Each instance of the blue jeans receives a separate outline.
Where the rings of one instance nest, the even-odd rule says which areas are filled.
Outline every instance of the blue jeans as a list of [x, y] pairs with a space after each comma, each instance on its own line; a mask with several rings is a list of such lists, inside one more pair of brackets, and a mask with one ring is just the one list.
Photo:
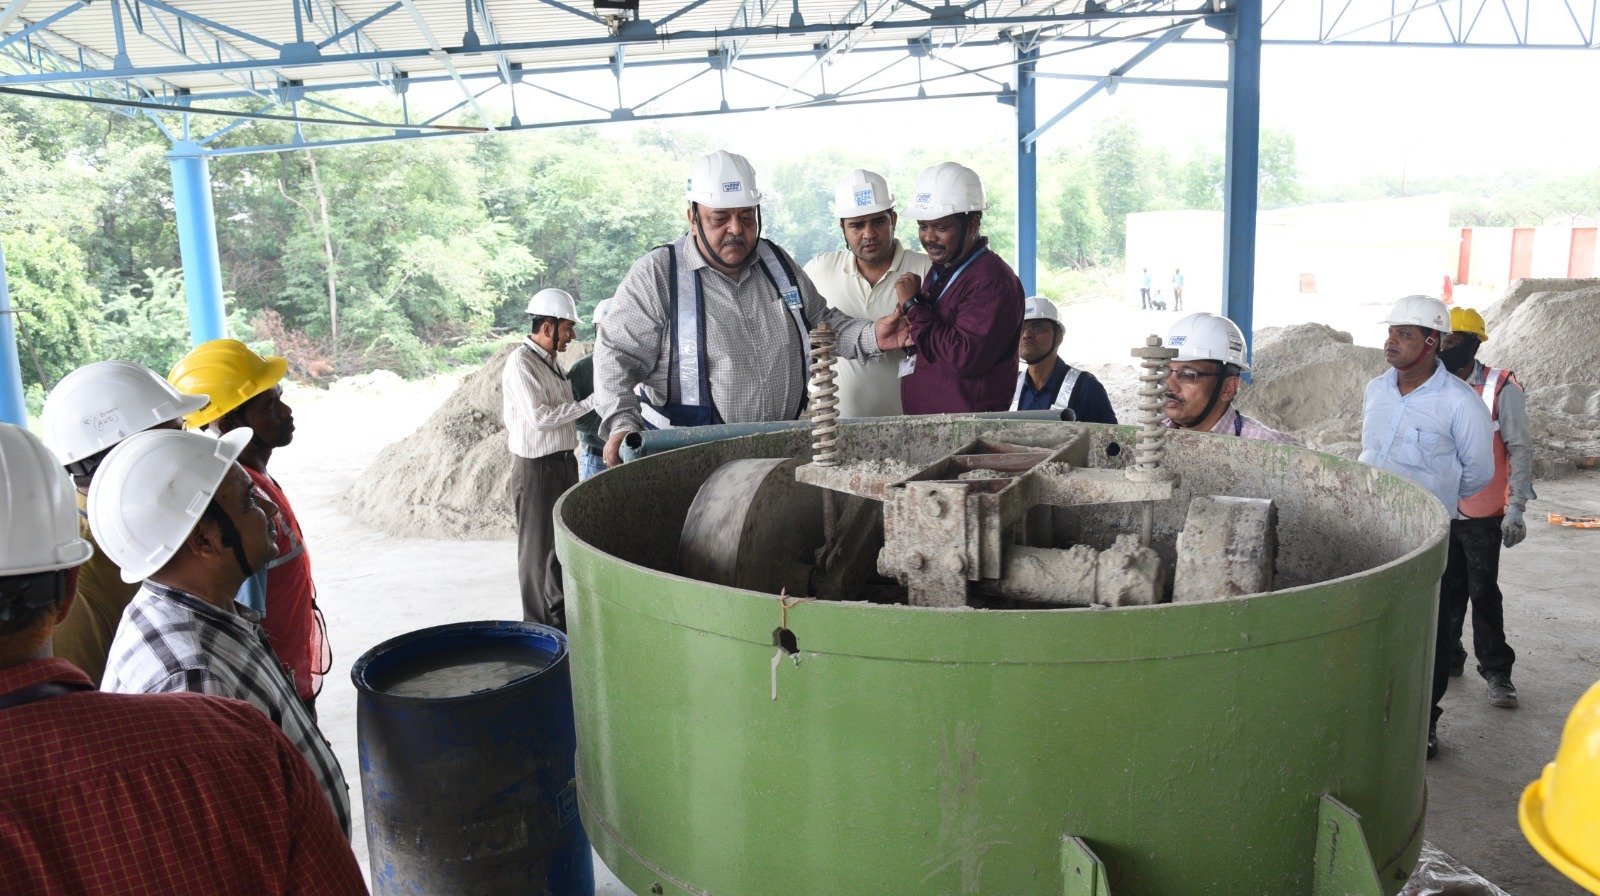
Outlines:
[[602, 472], [606, 469], [602, 453], [585, 445], [580, 444], [577, 450], [577, 455], [580, 481], [587, 479]]

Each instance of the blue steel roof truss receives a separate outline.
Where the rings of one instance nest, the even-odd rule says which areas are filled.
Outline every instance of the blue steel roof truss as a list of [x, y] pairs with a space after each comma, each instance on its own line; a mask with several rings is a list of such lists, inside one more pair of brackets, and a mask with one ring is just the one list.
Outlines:
[[[101, 3], [13, 0], [0, 13], [0, 90], [37, 91], [69, 98], [143, 104], [128, 113], [179, 117], [162, 130], [188, 134], [188, 119], [201, 111], [224, 119], [213, 133], [196, 141], [208, 145], [240, 126], [234, 101], [248, 100], [248, 118], [281, 117], [300, 124], [290, 145], [216, 147], [210, 152], [233, 153], [732, 112], [962, 96], [1014, 99], [1018, 53], [1000, 58], [994, 48], [1038, 52], [1029, 77], [1090, 80], [1088, 91], [1024, 138], [1028, 145], [1088, 98], [1120, 82], [1214, 88], [1219, 80], [1129, 78], [1127, 71], [1169, 41], [1224, 41], [1215, 31], [1188, 27], [1199, 21], [1226, 29], [1231, 0], [1058, 0], [967, 0], [934, 4], [919, 0], [649, 0], [630, 14], [554, 0], [260, 0], [253, 4], [208, 2], [209, 16], [178, 0], [111, 0]], [[1263, 13], [1263, 44], [1362, 44], [1597, 48], [1597, 0], [1268, 0]], [[1109, 71], [1066, 71], [1072, 47], [1139, 43], [1127, 63]], [[362, 87], [382, 87], [391, 98], [391, 115], [359, 113], [342, 107], [331, 94]], [[458, 95], [419, 112], [408, 93], [410, 85], [455, 82]], [[613, 76], [604, 96], [566, 76], [599, 72]], [[829, 70], [846, 58], [882, 57], [836, 78], [830, 88]], [[675, 68], [676, 76], [630, 78], [628, 72]], [[718, 91], [685, 90], [715, 71]], [[510, 113], [482, 102], [501, 91], [509, 101]], [[533, 88], [545, 102], [517, 101], [524, 88]]]

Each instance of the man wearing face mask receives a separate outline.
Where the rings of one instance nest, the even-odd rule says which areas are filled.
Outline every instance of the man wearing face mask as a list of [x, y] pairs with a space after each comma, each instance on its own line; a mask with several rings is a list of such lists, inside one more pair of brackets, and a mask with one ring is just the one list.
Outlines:
[[1475, 310], [1457, 307], [1451, 310], [1451, 332], [1442, 338], [1439, 358], [1445, 368], [1475, 390], [1490, 413], [1493, 424], [1494, 478], [1482, 490], [1458, 502], [1459, 519], [1452, 520], [1449, 559], [1441, 586], [1441, 614], [1449, 649], [1435, 656], [1434, 691], [1442, 696], [1450, 679], [1463, 673], [1467, 654], [1461, 644], [1462, 625], [1470, 602], [1478, 673], [1486, 680], [1489, 703], [1504, 708], [1516, 708], [1519, 699], [1510, 675], [1516, 654], [1505, 639], [1502, 596], [1497, 582], [1500, 550], [1518, 545], [1526, 536], [1524, 508], [1533, 496], [1532, 452], [1524, 392], [1511, 370], [1489, 367], [1476, 360], [1479, 346], [1489, 341], [1485, 321]]
[[[1384, 352], [1391, 369], [1369, 382], [1364, 399], [1361, 461], [1409, 479], [1435, 495], [1453, 522], [1462, 519], [1458, 503], [1484, 488], [1493, 479], [1492, 424], [1481, 397], [1446, 368], [1437, 355], [1441, 338], [1451, 332], [1449, 313], [1440, 300], [1416, 294], [1399, 300], [1384, 323], [1389, 326]], [[1437, 703], [1444, 693], [1438, 673], [1434, 675], [1432, 714], [1427, 744], [1428, 759], [1438, 754], [1437, 723], [1442, 711]], [[1436, 629], [1436, 657], [1449, 654], [1447, 614], [1440, 612]]]
[[913, 273], [902, 274], [896, 281], [896, 292], [904, 307], [914, 348], [900, 367], [902, 403], [907, 414], [1003, 411], [1008, 408], [1015, 388], [1016, 357], [1026, 297], [1020, 281], [1006, 262], [988, 248], [988, 238], [981, 234], [982, 216], [989, 203], [978, 175], [967, 167], [949, 161], [925, 170], [918, 178], [906, 214], [918, 222], [918, 237], [933, 266], [925, 280]]
[[238, 459], [254, 437], [250, 429], [240, 427], [219, 438], [174, 430], [150, 430], [128, 437], [104, 459], [90, 487], [87, 511], [95, 541], [120, 568], [123, 581], [143, 584], [125, 611], [113, 640], [101, 690], [126, 693], [190, 692], [240, 699], [253, 705], [282, 730], [315, 772], [347, 838], [351, 829], [348, 790], [337, 758], [270, 647], [255, 613], [234, 600], [242, 583], [277, 556], [277, 543], [269, 519], [278, 513], [275, 504], [255, 487]]
[[826, 323], [836, 335], [838, 357], [869, 361], [908, 344], [907, 325], [898, 310], [875, 321], [858, 319], [828, 306], [812, 282], [785, 251], [761, 236], [761, 193], [752, 167], [744, 157], [720, 150], [692, 163], [685, 193], [689, 233], [637, 260], [619, 286], [597, 338], [594, 367], [596, 401], [606, 465], [617, 466], [624, 437], [642, 429], [798, 419], [805, 412], [810, 369], [810, 330]]
[[1240, 374], [1249, 370], [1243, 332], [1228, 318], [1202, 312], [1183, 317], [1170, 328], [1164, 344], [1179, 353], [1169, 364], [1163, 425], [1184, 430], [1215, 433], [1301, 446], [1299, 438], [1270, 428], [1232, 408], [1232, 403], [1241, 385]]

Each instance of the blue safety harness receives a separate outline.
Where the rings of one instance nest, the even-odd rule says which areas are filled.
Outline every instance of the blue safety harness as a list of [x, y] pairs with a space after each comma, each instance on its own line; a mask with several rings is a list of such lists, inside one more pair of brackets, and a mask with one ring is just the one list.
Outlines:
[[[724, 422], [713, 401], [709, 376], [710, 362], [707, 347], [703, 284], [700, 271], [681, 264], [675, 244], [655, 247], [667, 251], [669, 292], [669, 372], [666, 401], [659, 404], [650, 401], [643, 387], [638, 390], [641, 414], [647, 427], [654, 429], [720, 424]], [[774, 250], [769, 240], [759, 239], [756, 253], [761, 269], [784, 303], [798, 332], [802, 349], [799, 359], [801, 381], [805, 380], [809, 371], [810, 327], [794, 272], [786, 260]], [[798, 419], [805, 410], [807, 398], [803, 389], [801, 400], [791, 419]]]

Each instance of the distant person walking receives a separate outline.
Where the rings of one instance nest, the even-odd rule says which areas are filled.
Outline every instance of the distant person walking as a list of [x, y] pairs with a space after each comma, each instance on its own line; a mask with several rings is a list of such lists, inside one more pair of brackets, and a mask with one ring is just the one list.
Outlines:
[[1183, 301], [1184, 276], [1180, 269], [1175, 269], [1171, 281], [1174, 305], [1172, 311], [1179, 312], [1183, 310], [1182, 299]]
[[594, 395], [577, 401], [566, 372], [557, 358], [573, 338], [578, 315], [573, 297], [562, 289], [548, 288], [535, 293], [527, 307], [531, 327], [521, 346], [508, 357], [502, 374], [503, 414], [514, 464], [512, 480], [518, 533], [518, 569], [524, 620], [566, 629], [561, 563], [555, 554], [553, 508], [560, 495], [578, 482], [578, 467], [574, 452], [578, 445], [576, 421], [592, 410]]
[[1152, 280], [1147, 268], [1142, 269], [1140, 286], [1141, 308], [1148, 311], [1152, 306], [1152, 299], [1151, 292]]

